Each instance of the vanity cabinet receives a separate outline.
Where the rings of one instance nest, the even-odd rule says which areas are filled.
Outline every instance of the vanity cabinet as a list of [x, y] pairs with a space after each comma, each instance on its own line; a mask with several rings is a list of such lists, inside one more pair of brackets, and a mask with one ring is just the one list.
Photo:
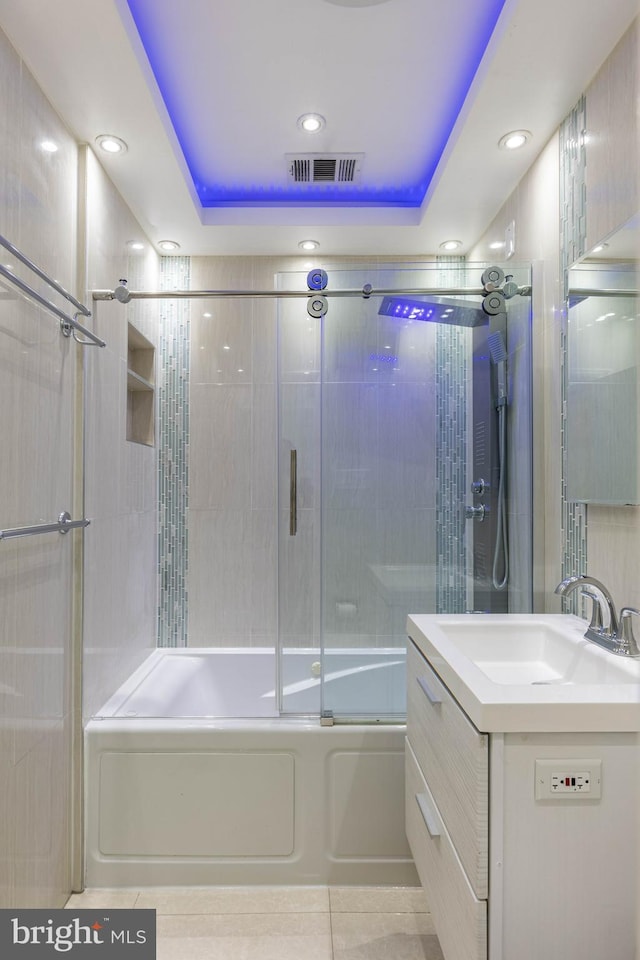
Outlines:
[[[454, 697], [422, 649], [418, 631], [408, 647], [408, 704], [406, 750], [406, 832], [446, 960], [540, 960], [545, 957], [567, 960], [633, 960], [636, 956], [636, 924], [638, 905], [638, 743], [636, 733], [479, 731]], [[550, 792], [564, 770], [569, 777], [589, 771], [588, 795], [571, 792], [571, 783], [555, 796]]]

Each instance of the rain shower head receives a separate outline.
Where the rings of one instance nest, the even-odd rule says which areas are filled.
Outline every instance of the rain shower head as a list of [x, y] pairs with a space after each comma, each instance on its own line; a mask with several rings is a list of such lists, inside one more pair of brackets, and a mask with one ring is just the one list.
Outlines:
[[416, 320], [469, 327], [474, 327], [487, 324], [488, 318], [479, 305], [460, 299], [449, 297], [432, 296], [428, 299], [410, 299], [400, 296], [384, 296], [377, 315], [394, 317], [400, 320]]

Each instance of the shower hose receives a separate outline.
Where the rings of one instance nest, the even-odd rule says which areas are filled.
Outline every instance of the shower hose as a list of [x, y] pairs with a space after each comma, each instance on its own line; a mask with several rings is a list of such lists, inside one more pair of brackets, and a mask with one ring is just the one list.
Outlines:
[[[506, 459], [506, 402], [502, 402], [497, 406], [498, 416], [498, 463], [499, 475], [497, 513], [497, 522], [492, 575], [493, 588], [500, 590], [506, 586], [508, 578], [508, 551], [505, 485]], [[500, 555], [502, 553], [503, 563], [502, 578], [498, 580], [498, 571]]]

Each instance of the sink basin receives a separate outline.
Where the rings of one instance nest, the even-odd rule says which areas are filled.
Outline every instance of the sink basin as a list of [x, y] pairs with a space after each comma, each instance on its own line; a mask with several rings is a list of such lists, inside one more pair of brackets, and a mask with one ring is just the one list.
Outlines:
[[562, 626], [537, 621], [519, 623], [514, 634], [514, 624], [509, 620], [489, 625], [467, 622], [440, 622], [440, 627], [447, 638], [491, 680], [501, 684], [598, 684], [637, 683], [639, 678], [638, 666], [631, 661], [625, 662], [583, 638], [582, 623], [579, 629], [579, 638]]
[[484, 731], [640, 731], [640, 660], [621, 658], [585, 639], [586, 621], [570, 615], [496, 615], [473, 614], [452, 616], [420, 615], [408, 617], [408, 633], [478, 728]]

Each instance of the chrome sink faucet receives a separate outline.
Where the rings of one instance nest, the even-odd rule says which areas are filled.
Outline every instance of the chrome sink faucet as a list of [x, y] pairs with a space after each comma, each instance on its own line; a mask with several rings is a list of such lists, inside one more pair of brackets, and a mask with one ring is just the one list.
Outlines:
[[593, 601], [592, 617], [584, 636], [616, 655], [631, 657], [640, 657], [640, 649], [633, 632], [631, 616], [636, 615], [640, 616], [640, 610], [630, 607], [625, 607], [621, 610], [620, 619], [616, 616], [615, 606], [611, 595], [605, 586], [597, 579], [586, 575], [567, 577], [559, 583], [554, 592], [561, 596], [569, 596], [575, 589], [580, 589], [582, 594]]

